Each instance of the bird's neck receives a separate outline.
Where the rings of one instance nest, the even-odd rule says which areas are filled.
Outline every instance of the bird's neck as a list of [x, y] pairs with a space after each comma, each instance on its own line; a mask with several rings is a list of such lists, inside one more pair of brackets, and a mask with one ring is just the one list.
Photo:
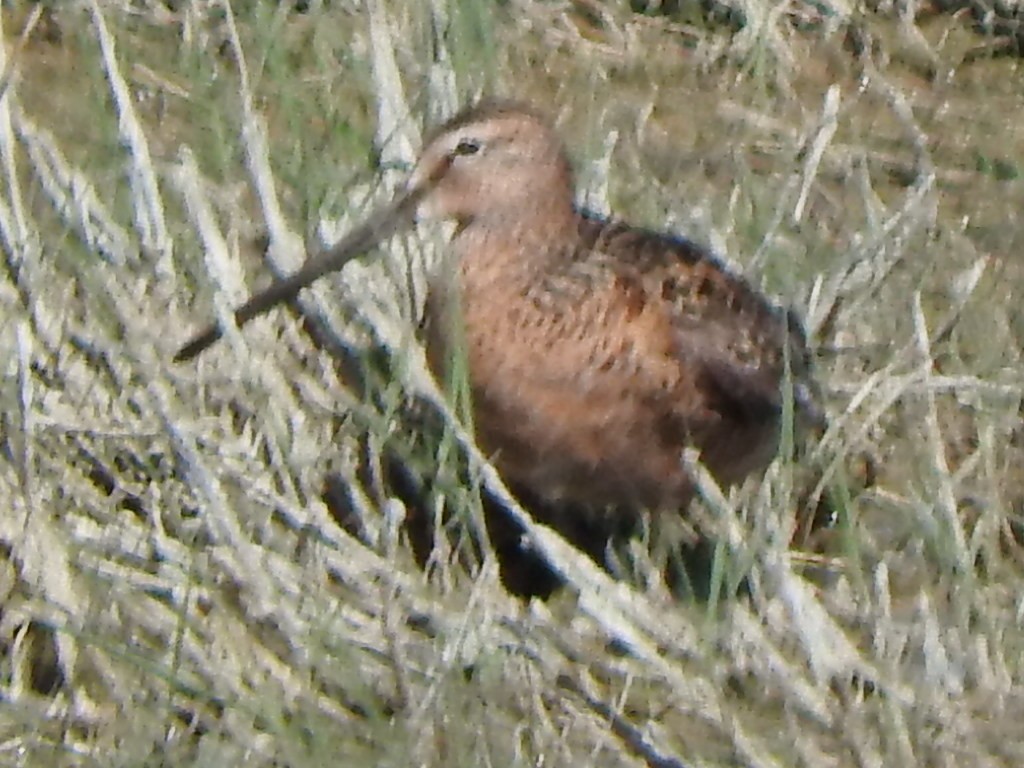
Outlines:
[[546, 231], [523, 226], [481, 227], [467, 226], [456, 239], [454, 253], [457, 263], [455, 270], [464, 293], [481, 297], [500, 295], [510, 292], [520, 294], [543, 280], [544, 275], [554, 270], [557, 264], [571, 248], [570, 239], [564, 230]]
[[486, 212], [460, 223], [454, 238], [455, 254], [464, 268], [495, 270], [508, 274], [529, 274], [546, 269], [566, 257], [568, 246], [577, 239], [579, 214], [570, 202], [537, 200], [515, 210], [504, 209]]

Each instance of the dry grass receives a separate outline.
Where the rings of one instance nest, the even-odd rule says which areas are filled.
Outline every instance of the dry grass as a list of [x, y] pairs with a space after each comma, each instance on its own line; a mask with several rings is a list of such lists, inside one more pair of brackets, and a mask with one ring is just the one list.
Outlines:
[[[636, 11], [623, 2], [313, 2], [304, 13], [262, 3], [95, 2], [36, 13], [28, 1], [3, 6], [0, 232], [5, 265], [0, 276], [0, 539], [2, 546], [0, 762], [19, 765], [743, 765], [758, 766], [1003, 765], [1024, 763], [1021, 617], [1022, 403], [1021, 222], [1024, 109], [1017, 60], [978, 57], [990, 41], [961, 16], [744, 1], [719, 19]], [[502, 592], [491, 557], [467, 570], [464, 551], [439, 549], [429, 579], [416, 568], [400, 528], [405, 509], [357, 459], [393, 448], [446, 489], [429, 503], [474, 520], [480, 486], [501, 497], [504, 489], [427, 375], [413, 329], [435, 234], [393, 247], [302, 297], [302, 311], [335, 342], [318, 352], [286, 311], [257, 322], [193, 366], [171, 365], [173, 350], [213, 311], [222, 317], [250, 288], [300, 262], [308, 228], [333, 233], [396, 183], [415, 153], [421, 128], [483, 91], [547, 104], [570, 139], [587, 203], [631, 219], [686, 231], [734, 257], [762, 286], [802, 309], [815, 342], [833, 424], [809, 457], [841, 518], [816, 569], [788, 548], [803, 471], [781, 460], [764, 480], [723, 499], [709, 486], [706, 516], [723, 541], [722, 578], [749, 572], [756, 598], [694, 605], [674, 601], [656, 578], [617, 583], [508, 501], [572, 586], [552, 603], [523, 606]], [[365, 535], [353, 538], [320, 500], [325, 476], [340, 476]], [[447, 427], [433, 443], [415, 435], [414, 415], [434, 412]], [[365, 369], [361, 392], [350, 387], [364, 358], [387, 361]]]

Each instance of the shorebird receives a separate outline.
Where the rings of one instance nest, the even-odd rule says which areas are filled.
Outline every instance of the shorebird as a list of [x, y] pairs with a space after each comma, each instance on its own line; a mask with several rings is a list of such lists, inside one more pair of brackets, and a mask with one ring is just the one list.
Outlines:
[[[328, 251], [249, 300], [234, 313], [238, 326], [297, 295], [300, 289], [425, 217], [454, 221], [447, 265], [432, 281], [426, 311], [427, 348], [435, 373], [441, 373], [447, 359], [451, 310], [457, 307], [471, 390], [476, 439], [509, 484], [546, 503], [609, 509], [681, 510], [692, 499], [696, 487], [681, 458], [685, 448], [698, 448], [702, 463], [723, 487], [763, 471], [777, 453], [783, 416], [784, 388], [790, 386], [798, 420], [818, 420], [807, 339], [793, 312], [774, 303], [706, 249], [680, 236], [660, 233], [591, 215], [575, 205], [572, 171], [564, 145], [549, 121], [528, 107], [503, 102], [475, 106], [454, 117], [429, 136], [403, 191]], [[214, 342], [222, 332], [214, 324], [180, 349], [175, 360], [190, 359]]]

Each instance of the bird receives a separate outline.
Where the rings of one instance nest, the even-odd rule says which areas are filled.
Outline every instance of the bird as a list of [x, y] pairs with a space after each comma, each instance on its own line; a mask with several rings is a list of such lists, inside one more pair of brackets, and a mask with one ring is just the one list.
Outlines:
[[[566, 146], [549, 118], [529, 105], [499, 100], [471, 105], [429, 133], [402, 191], [334, 245], [238, 308], [233, 318], [238, 326], [294, 297], [306, 286], [424, 219], [442, 219], [455, 224], [441, 267], [430, 277], [423, 334], [431, 367], [441, 381], [457, 343], [467, 365], [474, 437], [508, 484], [545, 503], [583, 508], [647, 510], [653, 513], [686, 510], [698, 488], [683, 453], [696, 448], [702, 464], [723, 488], [764, 472], [779, 450], [788, 387], [799, 424], [819, 424], [822, 419], [808, 338], [795, 311], [776, 303], [709, 249], [681, 235], [656, 231], [591, 213], [576, 203], [572, 167]], [[216, 323], [189, 340], [174, 357], [179, 362], [195, 357], [221, 337]]]

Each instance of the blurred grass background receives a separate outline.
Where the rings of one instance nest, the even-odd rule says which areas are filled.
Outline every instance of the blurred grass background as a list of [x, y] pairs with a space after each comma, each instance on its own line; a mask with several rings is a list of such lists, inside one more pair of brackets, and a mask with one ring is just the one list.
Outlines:
[[[2, 5], [0, 361], [0, 644], [0, 763], [15, 765], [973, 765], [1021, 765], [1022, 644], [1022, 274], [1024, 111], [1019, 4], [587, 0], [390, 0], [284, 3], [147, 0], [70, 3], [9, 1]], [[424, 130], [483, 94], [530, 100], [555, 118], [577, 164], [581, 199], [594, 209], [707, 242], [807, 320], [833, 425], [809, 456], [840, 516], [825, 539], [789, 549], [804, 469], [784, 461], [713, 509], [712, 523], [758, 588], [753, 599], [694, 605], [670, 597], [638, 543], [636, 579], [614, 582], [545, 528], [524, 523], [570, 584], [553, 602], [524, 605], [504, 593], [491, 555], [441, 540], [424, 575], [400, 525], [408, 510], [384, 483], [379, 456], [392, 450], [440, 488], [424, 502], [432, 513], [475, 516], [481, 486], [500, 495], [500, 483], [450, 414], [424, 370], [414, 335], [423, 279], [440, 237], [431, 231], [394, 244], [302, 297], [303, 323], [282, 309], [192, 365], [172, 366], [170, 356], [192, 331], [303, 258], [304, 240], [335, 235], [403, 178]], [[436, 440], [416, 430], [424, 407], [447, 426]], [[345, 517], [321, 499], [326, 477], [343, 489]], [[327, 341], [314, 347], [304, 330], [316, 326]]]

